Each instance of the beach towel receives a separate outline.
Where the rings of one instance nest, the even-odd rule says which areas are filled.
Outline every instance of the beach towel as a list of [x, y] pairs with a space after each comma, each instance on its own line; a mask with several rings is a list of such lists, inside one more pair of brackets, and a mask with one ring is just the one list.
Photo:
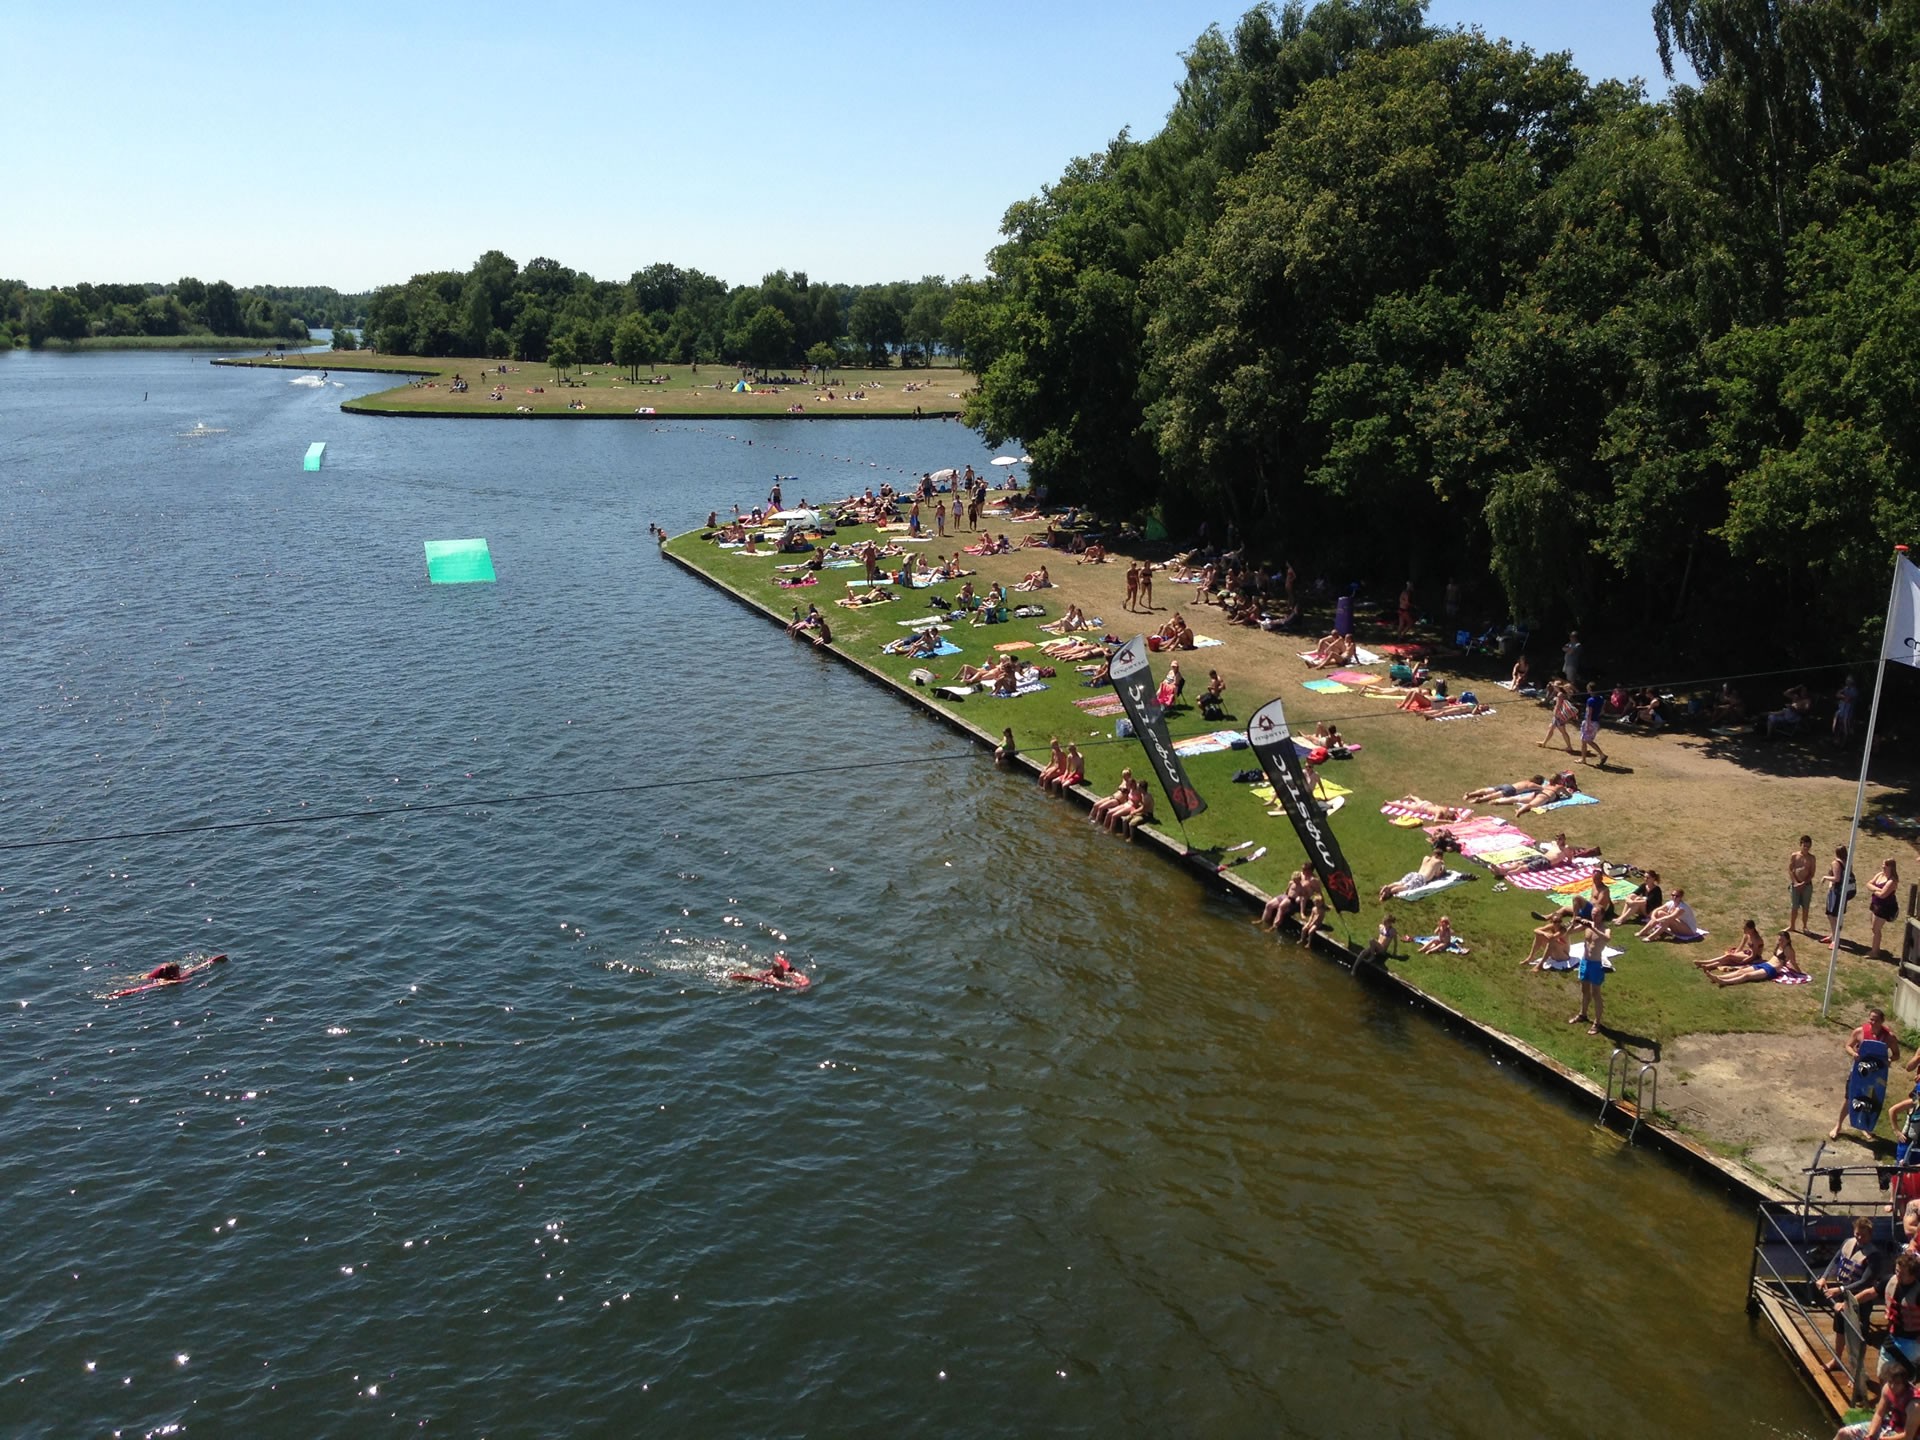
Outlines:
[[1599, 803], [1599, 797], [1583, 792], [1576, 792], [1566, 798], [1538, 808], [1540, 812], [1575, 806], [1589, 805]]
[[[1462, 942], [1457, 936], [1452, 939], [1444, 950], [1433, 953], [1454, 954], [1463, 954], [1468, 953]], [[1413, 937], [1414, 944], [1423, 946], [1435, 940], [1438, 936], [1430, 935]]]
[[1091, 718], [1104, 718], [1124, 713], [1124, 704], [1117, 695], [1107, 695], [1073, 702]]
[[[1381, 806], [1380, 814], [1398, 818], [1410, 818], [1422, 825], [1435, 823], [1432, 816], [1405, 807], [1396, 802], [1388, 801]], [[1472, 811], [1463, 807], [1458, 809], [1458, 820], [1463, 821], [1471, 817]], [[1457, 822], [1444, 822], [1452, 824]]]
[[1380, 679], [1378, 675], [1343, 669], [1331, 673], [1327, 678], [1351, 687], [1359, 687], [1377, 685]]
[[1303, 687], [1313, 692], [1322, 694], [1349, 693], [1349, 687], [1331, 679], [1318, 679], [1304, 682]]
[[1812, 977], [1804, 972], [1797, 974], [1785, 974], [1774, 977], [1773, 983], [1785, 985], [1796, 985], [1808, 983]]
[[1018, 684], [1012, 695], [998, 695], [989, 690], [985, 692], [986, 698], [1014, 698], [1046, 690], [1050, 688], [1044, 681], [1036, 680], [1022, 682]]
[[[1628, 899], [1636, 888], [1635, 882], [1628, 879], [1610, 879], [1608, 883], [1609, 894], [1616, 901]], [[1591, 891], [1590, 880], [1574, 882], [1557, 887], [1555, 893], [1570, 897], [1590, 895]]]
[[1531, 891], [1548, 891], [1557, 889], [1569, 883], [1588, 879], [1598, 862], [1597, 858], [1587, 858], [1562, 866], [1511, 874], [1504, 877], [1507, 883], [1515, 887]]
[[1469, 857], [1489, 867], [1515, 866], [1540, 857], [1544, 852], [1538, 845], [1531, 843], [1510, 843], [1503, 837], [1476, 837], [1462, 844], [1462, 851]]
[[963, 701], [966, 696], [977, 693], [979, 687], [971, 685], [937, 686], [932, 693], [939, 697], [959, 701]]
[[1465, 883], [1470, 877], [1463, 872], [1449, 870], [1442, 876], [1434, 880], [1401, 892], [1395, 899], [1404, 902], [1424, 899], [1461, 883]]
[[[1609, 945], [1603, 947], [1602, 964], [1604, 969], [1613, 970], [1612, 961], [1623, 956], [1625, 951]], [[1576, 962], [1586, 959], [1586, 941], [1576, 941], [1569, 945], [1569, 954]]]
[[953, 627], [947, 623], [931, 621], [924, 619], [898, 621], [894, 623], [904, 628], [911, 628], [922, 631], [930, 630], [941, 631], [948, 631]]
[[994, 645], [994, 650], [998, 652], [1013, 652], [1029, 648], [1034, 648], [1035, 642], [1027, 641], [1015, 641]]
[[1458, 720], [1474, 719], [1498, 713], [1492, 706], [1484, 709], [1469, 710], [1445, 715], [1430, 715], [1426, 718], [1439, 722]]
[[1381, 663], [1381, 655], [1362, 647], [1356, 647], [1355, 654], [1355, 661], [1362, 665], [1371, 667]]
[[1216, 648], [1224, 645], [1224, 641], [1206, 636], [1195, 634], [1191, 648], [1195, 649], [1206, 648]]
[[813, 586], [819, 583], [817, 577], [810, 575], [800, 578], [793, 579], [783, 578], [775, 578], [774, 583], [777, 587], [789, 589]]
[[1497, 813], [1489, 813], [1451, 822], [1436, 822], [1426, 827], [1429, 835], [1436, 835], [1442, 831], [1449, 831], [1458, 839], [1468, 835], [1510, 831], [1517, 831], [1517, 827], [1506, 817]]
[[1173, 742], [1173, 751], [1183, 757], [1222, 752], [1235, 748], [1235, 741], [1244, 743], [1244, 736], [1238, 731], [1219, 731], [1189, 737]]

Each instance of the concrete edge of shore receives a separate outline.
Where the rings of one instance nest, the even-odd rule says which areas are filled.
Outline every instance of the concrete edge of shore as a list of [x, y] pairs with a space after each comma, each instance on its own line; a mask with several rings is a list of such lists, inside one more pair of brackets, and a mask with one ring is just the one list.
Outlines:
[[[1493, 1056], [1561, 1094], [1570, 1103], [1595, 1107], [1596, 1120], [1605, 1095], [1598, 1085], [1523, 1040], [1477, 1020], [1377, 963], [1360, 964], [1350, 948], [1322, 934], [1316, 937], [1318, 953], [1362, 980], [1394, 991], [1450, 1031], [1487, 1048]], [[1640, 1134], [1650, 1146], [1694, 1177], [1753, 1203], [1798, 1199], [1785, 1188], [1718, 1155], [1690, 1137], [1648, 1118], [1641, 1123]], [[864, 661], [836, 647], [816, 644], [813, 648], [826, 653], [986, 749], [996, 748], [1000, 740]], [[1253, 908], [1263, 907], [1271, 897], [1246, 881], [1195, 858], [1181, 844], [1155, 827], [1136, 832], [1156, 852], [1208, 884], [1232, 893]], [[661, 546], [661, 556], [784, 629], [788, 620], [776, 610]], [[1625, 1131], [1632, 1122], [1615, 1106], [1607, 1107], [1607, 1120], [1614, 1130]], [[1090, 808], [1097, 796], [1083, 785], [1068, 792], [1083, 808]], [[1016, 764], [1036, 775], [1041, 767], [1027, 757], [1016, 757]]]

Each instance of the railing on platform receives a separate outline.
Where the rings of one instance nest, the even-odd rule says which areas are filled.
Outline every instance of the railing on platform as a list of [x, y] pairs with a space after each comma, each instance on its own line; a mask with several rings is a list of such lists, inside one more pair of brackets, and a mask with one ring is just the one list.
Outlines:
[[1628, 1099], [1626, 1087], [1629, 1070], [1635, 1057], [1617, 1046], [1610, 1055], [1605, 1094], [1597, 1123], [1604, 1125], [1610, 1109], [1617, 1108], [1631, 1119], [1627, 1135], [1628, 1144], [1632, 1143], [1642, 1122], [1657, 1106], [1658, 1067], [1655, 1062], [1645, 1061], [1640, 1064], [1632, 1099]]
[[1920, 1165], [1824, 1165], [1824, 1144], [1806, 1169], [1804, 1194], [1797, 1200], [1761, 1203], [1758, 1210], [1747, 1297], [1748, 1313], [1765, 1315], [1789, 1350], [1811, 1371], [1818, 1366], [1838, 1373], [1845, 1397], [1857, 1403], [1866, 1396], [1867, 1322], [1849, 1307], [1844, 1345], [1837, 1342], [1835, 1306], [1819, 1288], [1818, 1281], [1860, 1217], [1873, 1222], [1873, 1243], [1892, 1255], [1907, 1242], [1897, 1214], [1909, 1198], [1920, 1198]]

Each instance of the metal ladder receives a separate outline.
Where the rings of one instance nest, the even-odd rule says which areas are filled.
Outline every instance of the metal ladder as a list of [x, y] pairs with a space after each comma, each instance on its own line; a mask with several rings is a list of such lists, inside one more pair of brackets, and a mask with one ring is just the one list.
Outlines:
[[1634, 1058], [1622, 1048], [1616, 1046], [1610, 1056], [1605, 1097], [1596, 1123], [1604, 1125], [1610, 1108], [1618, 1108], [1632, 1120], [1627, 1136], [1627, 1143], [1632, 1143], [1644, 1118], [1657, 1108], [1658, 1065], [1652, 1061], [1641, 1062], [1633, 1100], [1626, 1099], [1625, 1084]]

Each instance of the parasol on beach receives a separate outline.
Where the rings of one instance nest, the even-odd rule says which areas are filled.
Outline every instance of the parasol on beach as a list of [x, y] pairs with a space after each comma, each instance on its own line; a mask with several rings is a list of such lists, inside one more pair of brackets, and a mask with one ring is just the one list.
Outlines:
[[1014, 465], [1020, 462], [1018, 458], [1009, 456], [996, 456], [989, 463], [994, 466], [1009, 466]]

